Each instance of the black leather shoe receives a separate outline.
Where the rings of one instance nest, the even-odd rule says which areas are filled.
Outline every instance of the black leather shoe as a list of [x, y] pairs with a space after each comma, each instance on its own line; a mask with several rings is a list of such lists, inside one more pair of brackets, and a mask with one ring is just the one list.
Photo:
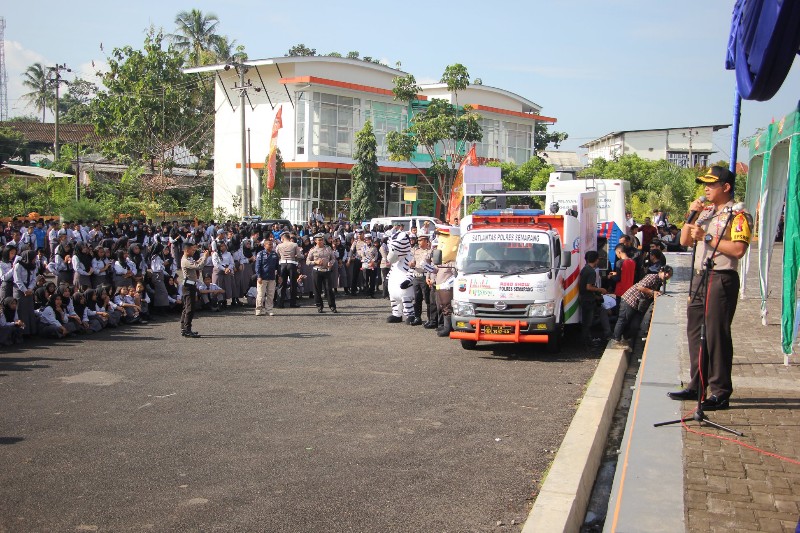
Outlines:
[[712, 395], [702, 402], [702, 409], [708, 411], [725, 410], [729, 408], [729, 398], [721, 398], [714, 395]]
[[387, 323], [399, 323], [403, 321], [402, 317], [397, 317], [393, 315], [390, 315], [387, 319]]
[[332, 308], [331, 311], [332, 313], [337, 314], [338, 314], [338, 312], [336, 308]]
[[685, 389], [675, 392], [668, 392], [667, 395], [670, 399], [678, 401], [691, 400], [697, 400], [697, 394], [696, 390], [690, 389]]
[[408, 324], [412, 326], [415, 326], [422, 325], [422, 320], [419, 318], [415, 318], [411, 319], [408, 319]]
[[437, 322], [433, 322], [429, 321], [425, 323], [424, 322], [423, 327], [426, 329], [436, 329], [439, 327], [438, 326]]
[[319, 307], [321, 308], [318, 308], [318, 313], [324, 313], [324, 312], [323, 308]]

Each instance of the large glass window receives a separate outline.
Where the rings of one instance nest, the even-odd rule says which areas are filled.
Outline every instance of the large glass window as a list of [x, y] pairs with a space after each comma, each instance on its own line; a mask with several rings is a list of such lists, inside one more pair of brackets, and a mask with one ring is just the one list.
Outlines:
[[360, 127], [360, 100], [361, 99], [317, 92], [313, 92], [311, 103], [311, 135], [312, 139], [311, 154], [316, 155], [346, 157], [352, 157], [354, 149], [354, 135], [357, 127]]
[[476, 154], [487, 159], [520, 164], [529, 160], [532, 155], [533, 139], [533, 125], [531, 125], [484, 118], [480, 121], [483, 132], [483, 140], [476, 144]]
[[301, 155], [306, 153], [306, 121], [307, 107], [308, 103], [303, 92], [295, 92], [296, 104], [296, 126], [295, 130], [296, 134], [296, 154]]
[[378, 159], [385, 160], [389, 158], [389, 154], [386, 145], [386, 134], [392, 131], [401, 131], [408, 126], [408, 108], [404, 105], [375, 101], [365, 101], [365, 120], [371, 120], [376, 139]]

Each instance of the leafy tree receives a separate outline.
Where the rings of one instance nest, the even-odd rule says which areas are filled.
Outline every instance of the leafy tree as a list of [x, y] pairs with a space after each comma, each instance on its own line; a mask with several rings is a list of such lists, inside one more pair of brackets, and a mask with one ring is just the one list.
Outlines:
[[68, 89], [59, 102], [60, 120], [66, 123], [87, 124], [92, 122], [91, 108], [90, 105], [98, 89], [97, 85], [81, 78], [77, 78], [69, 84]]
[[568, 134], [564, 132], [549, 132], [547, 124], [537, 122], [534, 133], [534, 149], [537, 154], [543, 152], [551, 143], [555, 149], [559, 148], [560, 144], [568, 138]]
[[21, 115], [13, 117], [7, 119], [7, 122], [26, 123], [38, 123], [39, 119], [33, 115]]
[[51, 110], [55, 100], [55, 96], [52, 84], [50, 82], [47, 69], [42, 64], [37, 62], [29, 66], [23, 74], [23, 86], [31, 91], [21, 97], [42, 113], [42, 122], [45, 122], [45, 112], [49, 107]]
[[360, 57], [360, 53], [357, 51], [351, 51], [347, 53], [346, 57], [350, 59], [359, 59]]
[[264, 185], [262, 192], [260, 215], [265, 218], [278, 219], [283, 218], [283, 209], [281, 203], [281, 199], [284, 195], [284, 172], [282, 155], [279, 149], [276, 153], [276, 171], [274, 189], [268, 189], [266, 185], [269, 157], [265, 161], [265, 165], [260, 175], [261, 180]]
[[23, 134], [9, 127], [0, 127], [0, 163], [6, 162], [10, 159], [20, 154], [24, 151], [26, 144]]
[[317, 54], [316, 49], [306, 47], [304, 44], [297, 44], [289, 49], [285, 56], [316, 56]]
[[82, 198], [79, 200], [73, 200], [62, 207], [59, 214], [66, 220], [100, 220], [104, 221], [110, 219], [110, 213], [105, 205], [89, 199]]
[[203, 56], [211, 50], [220, 38], [216, 31], [219, 21], [218, 16], [212, 13], [204, 14], [199, 9], [193, 9], [189, 11], [180, 11], [175, 17], [176, 33], [168, 36], [177, 50], [184, 54], [189, 65], [196, 66], [203, 64]]
[[336, 57], [340, 58], [343, 57], [341, 53], [337, 52], [330, 52], [330, 53], [326, 55], [329, 57]]
[[352, 181], [350, 215], [355, 222], [371, 218], [377, 205], [379, 172], [379, 168], [377, 160], [377, 143], [371, 122], [368, 120], [356, 135], [356, 148], [354, 156], [356, 162], [351, 171]]
[[173, 164], [172, 155], [177, 148], [186, 147], [194, 154], [202, 156], [207, 144], [201, 142], [206, 130], [212, 130], [213, 115], [203, 115], [197, 112], [197, 99], [186, 87], [187, 80], [182, 73], [183, 59], [180, 52], [171, 47], [163, 49], [164, 35], [151, 28], [147, 34], [143, 50], [137, 50], [129, 46], [114, 49], [109, 60], [109, 71], [102, 77], [106, 89], [98, 93], [91, 105], [97, 132], [106, 139], [102, 146], [103, 152], [113, 158], [131, 162], [145, 161], [152, 171], [158, 169], [161, 176], [168, 175]]
[[[410, 161], [419, 146], [423, 147], [432, 162], [431, 166], [423, 176], [444, 208], [448, 207], [450, 190], [467, 143], [480, 141], [483, 135], [479, 115], [468, 106], [461, 108], [457, 105], [458, 91], [463, 90], [469, 85], [469, 74], [463, 65], [457, 64], [446, 67], [441, 80], [453, 94], [455, 105], [441, 99], [432, 99], [426, 107], [412, 118], [410, 127], [402, 132], [389, 132], [386, 137], [387, 147], [391, 155], [390, 159], [396, 161]], [[413, 102], [420, 90], [413, 75], [395, 78], [393, 92], [396, 100]], [[437, 176], [439, 180], [438, 188], [428, 177]]]

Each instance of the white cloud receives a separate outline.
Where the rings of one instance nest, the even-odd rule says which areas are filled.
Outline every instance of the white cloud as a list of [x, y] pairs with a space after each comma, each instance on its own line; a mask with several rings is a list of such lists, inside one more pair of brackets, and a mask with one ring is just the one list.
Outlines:
[[27, 106], [25, 101], [21, 99], [22, 95], [28, 92], [22, 83], [24, 73], [31, 64], [38, 62], [49, 64], [48, 60], [37, 52], [25, 48], [21, 42], [4, 40], [6, 64], [6, 72], [8, 81], [7, 92], [9, 116], [32, 114], [36, 115], [37, 111], [31, 106]]

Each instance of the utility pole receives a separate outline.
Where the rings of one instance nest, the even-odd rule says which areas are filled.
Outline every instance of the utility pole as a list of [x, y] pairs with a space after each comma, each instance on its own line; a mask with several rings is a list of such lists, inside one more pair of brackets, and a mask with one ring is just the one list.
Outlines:
[[65, 64], [56, 64], [56, 66], [49, 68], [50, 73], [55, 75], [53, 82], [55, 86], [55, 103], [54, 116], [55, 120], [54, 125], [54, 159], [58, 161], [59, 155], [59, 90], [61, 82], [68, 84], [66, 80], [61, 80], [61, 71], [72, 72]]
[[239, 75], [239, 82], [234, 85], [233, 89], [239, 92], [240, 105], [241, 147], [241, 162], [242, 174], [241, 179], [242, 199], [242, 215], [246, 216], [250, 214], [249, 172], [247, 156], [247, 136], [245, 116], [245, 112], [248, 88], [260, 93], [261, 87], [254, 87], [249, 79], [245, 80], [245, 75], [249, 71], [249, 67], [242, 63], [238, 62], [230, 62], [223, 68], [228, 71], [231, 67], [236, 68]]

